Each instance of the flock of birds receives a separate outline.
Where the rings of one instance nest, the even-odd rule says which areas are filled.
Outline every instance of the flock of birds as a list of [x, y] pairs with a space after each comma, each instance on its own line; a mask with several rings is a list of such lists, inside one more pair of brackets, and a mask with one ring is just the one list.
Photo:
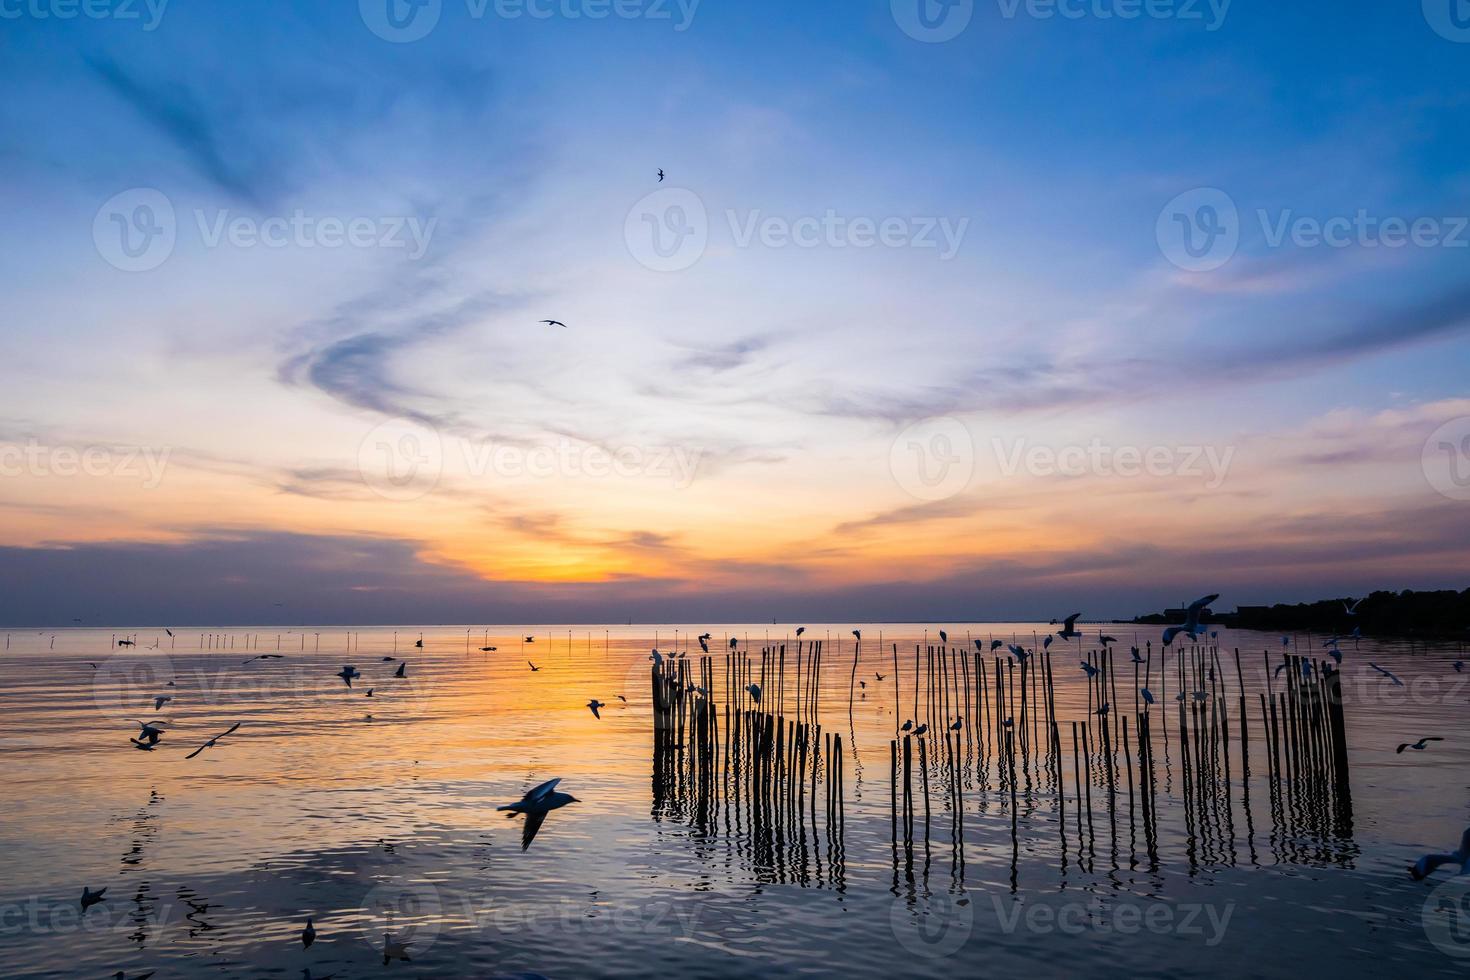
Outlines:
[[[581, 801], [556, 789], [562, 779], [556, 777], [528, 790], [520, 800], [496, 808], [510, 819], [525, 817], [521, 838], [522, 852], [528, 850], [551, 812]], [[1470, 829], [1466, 830], [1454, 852], [1423, 855], [1408, 869], [1414, 880], [1422, 880], [1438, 869], [1449, 865], [1460, 875], [1470, 875]], [[1185, 609], [1185, 623], [1166, 627], [1161, 640], [1167, 649], [1181, 633], [1195, 640], [1219, 634], [1208, 631], [1203, 622], [1208, 607], [1220, 597], [1213, 593], [1196, 600]], [[130, 741], [137, 750], [152, 752], [160, 746], [169, 722], [134, 719], [141, 729]], [[1061, 629], [1044, 637], [1041, 648], [1049, 649], [1055, 640], [1081, 640], [1084, 634], [1076, 628], [1081, 614], [1071, 614], [1060, 621]], [[396, 960], [409, 961], [408, 944], [384, 935], [383, 964]], [[1345, 636], [1334, 636], [1324, 644], [1325, 653], [1340, 665], [1343, 661], [1341, 641], [1361, 639], [1361, 630], [1355, 629]], [[240, 729], [243, 722], [238, 722], [206, 740], [184, 758], [190, 761]], [[105, 900], [106, 888], [93, 889], [84, 885], [79, 902], [83, 912]], [[1004, 645], [1018, 661], [1024, 661], [1035, 652], [1000, 640], [991, 640], [988, 649], [992, 654]], [[1396, 752], [1421, 751], [1444, 738], [1428, 736], [1398, 745]], [[349, 690], [364, 675], [355, 665], [345, 665], [336, 675]], [[399, 664], [387, 680], [406, 680], [409, 662], [384, 655], [382, 662]], [[930, 726], [907, 719], [899, 729], [908, 735], [925, 736]], [[318, 937], [313, 921], [309, 918], [300, 936], [304, 947], [310, 947]], [[685, 654], [654, 649], [648, 658], [656, 665]], [[1367, 665], [1399, 687], [1404, 681], [1374, 662]], [[745, 688], [755, 705], [761, 704], [761, 685], [752, 682]], [[170, 693], [152, 697], [155, 713], [175, 699]], [[241, 664], [286, 659], [280, 654], [258, 654]], [[593, 697], [586, 706], [597, 719], [607, 703]], [[1100, 669], [1083, 659], [1079, 668], [1091, 679]], [[1098, 642], [1106, 649], [1119, 641], [1099, 630]], [[698, 635], [700, 649], [708, 654], [712, 633]], [[1146, 705], [1154, 704], [1153, 693], [1143, 686], [1139, 692]], [[948, 725], [951, 731], [961, 731], [965, 720], [958, 716]], [[1144, 663], [1140, 649], [1131, 648], [1132, 663]], [[1354, 615], [1360, 602], [1344, 604], [1347, 614]], [[135, 640], [117, 640], [119, 647], [135, 647]], [[987, 652], [984, 642], [974, 639], [976, 651]], [[1197, 701], [1209, 696], [1203, 690], [1191, 693]], [[527, 665], [533, 673], [543, 669], [528, 659]], [[1110, 707], [1105, 703], [1095, 713], [1106, 716]], [[949, 644], [948, 632], [939, 630], [941, 642]], [[153, 972], [136, 975], [132, 980], [147, 980]], [[1463, 673], [1464, 662], [1454, 661], [1454, 670]], [[732, 636], [728, 647], [737, 650], [739, 641]], [[690, 693], [708, 694], [691, 683]], [[496, 652], [496, 646], [480, 646], [482, 652]], [[861, 629], [854, 629], [851, 634], [861, 643]], [[882, 673], [873, 672], [879, 684], [887, 678]], [[795, 632], [799, 639], [807, 628], [799, 626]], [[413, 646], [422, 650], [424, 644], [421, 636]], [[535, 635], [526, 635], [525, 643], [535, 643]], [[368, 687], [366, 697], [374, 697], [375, 687]], [[1291, 638], [1282, 636], [1283, 646], [1290, 646]], [[121, 971], [114, 980], [128, 980]], [[1175, 699], [1183, 701], [1186, 693], [1180, 692]], [[628, 698], [617, 694], [618, 699], [626, 704]], [[1009, 728], [1012, 719], [1001, 722]], [[309, 969], [303, 975], [310, 980]]]

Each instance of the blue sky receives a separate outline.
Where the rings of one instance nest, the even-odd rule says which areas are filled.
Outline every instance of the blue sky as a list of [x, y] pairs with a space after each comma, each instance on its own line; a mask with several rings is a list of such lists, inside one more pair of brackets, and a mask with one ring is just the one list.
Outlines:
[[[1122, 18], [1129, 0], [1063, 4], [1078, 17], [1032, 16], [1048, 6], [979, 1], [955, 38], [928, 44], [901, 29], [904, 2], [633, 4], [643, 16], [594, 18], [597, 0], [557, 0], [544, 19], [446, 0], [426, 37], [397, 44], [370, 30], [388, 3], [94, 6], [108, 17], [64, 17], [65, 0], [0, 4], [0, 157], [11, 247], [0, 267], [11, 381], [0, 395], [0, 441], [31, 454], [0, 481], [0, 575], [43, 584], [0, 603], [0, 619], [33, 623], [41, 597], [103, 588], [67, 563], [138, 551], [172, 604], [135, 614], [175, 620], [269, 615], [243, 598], [259, 570], [206, 584], [190, 568], [235, 549], [252, 569], [264, 541], [321, 574], [315, 601], [338, 617], [372, 619], [392, 591], [395, 617], [619, 618], [634, 601], [652, 617], [764, 618], [775, 597], [803, 596], [814, 615], [841, 619], [1041, 615], [1058, 603], [1112, 616], [1174, 603], [1179, 582], [1243, 603], [1381, 588], [1464, 586], [1465, 500], [1436, 487], [1431, 432], [1467, 425], [1470, 305], [1468, 37], [1427, 3], [1163, 5], [1200, 16]], [[436, 479], [410, 500], [363, 469], [382, 425], [416, 427], [412, 445], [431, 444]], [[1162, 471], [1136, 477], [1092, 461], [1076, 473], [999, 465], [1015, 449], [1093, 446], [1170, 454]], [[696, 203], [706, 245], [660, 272], [637, 237], [647, 214], [672, 221], [669, 192]], [[914, 484], [903, 449], [953, 423], [965, 472], [941, 490]], [[163, 200], [173, 245], [132, 270], [107, 235]], [[1231, 234], [1195, 268], [1168, 232], [1224, 200]], [[410, 555], [423, 574], [360, 581], [356, 553]], [[562, 460], [544, 472], [487, 463], [497, 446], [516, 459], [544, 450]], [[96, 472], [72, 476], [55, 453], [102, 448]], [[126, 463], [128, 446], [168, 460], [157, 481]], [[1195, 447], [1230, 461], [1217, 480], [1188, 466]], [[1385, 248], [1382, 222], [1420, 228], [1420, 241]], [[584, 463], [620, 453], [637, 461], [608, 476]], [[333, 225], [366, 228], [360, 245], [332, 244]], [[1349, 229], [1342, 248], [1319, 243], [1314, 226]], [[430, 604], [453, 574], [460, 605]], [[872, 245], [860, 231], [889, 223], [893, 237]], [[298, 222], [277, 248], [257, 240]], [[698, 461], [687, 479], [668, 460]]]

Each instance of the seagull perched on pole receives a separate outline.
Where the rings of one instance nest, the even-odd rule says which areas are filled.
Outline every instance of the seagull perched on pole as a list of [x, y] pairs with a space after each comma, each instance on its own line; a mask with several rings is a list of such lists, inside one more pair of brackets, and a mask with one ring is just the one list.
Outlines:
[[518, 814], [524, 814], [526, 818], [522, 838], [522, 851], [527, 850], [550, 812], [570, 804], [580, 801], [568, 794], [555, 792], [555, 788], [561, 780], [557, 778], [548, 781], [532, 789], [519, 802], [498, 807], [498, 811], [508, 811], [508, 818], [512, 819]]
[[1452, 854], [1430, 854], [1422, 856], [1409, 871], [1416, 882], [1424, 879], [1439, 867], [1446, 864], [1459, 865], [1458, 875], [1470, 874], [1470, 828], [1463, 834], [1458, 851]]
[[1186, 621], [1183, 625], [1170, 627], [1164, 631], [1162, 641], [1164, 646], [1170, 645], [1175, 637], [1182, 632], [1187, 633], [1193, 641], [1201, 631], [1200, 620], [1206, 608], [1213, 602], [1219, 598], [1219, 594], [1211, 594], [1198, 599], [1190, 604], [1186, 612]]
[[761, 702], [761, 689], [759, 684], [755, 683], [751, 683], [746, 688], [755, 704], [759, 705]]
[[1081, 668], [1089, 678], [1095, 677], [1100, 671], [1098, 668], [1084, 661], [1079, 662]]
[[996, 650], [1000, 648], [1005, 643], [1001, 640], [992, 640], [990, 646], [990, 650], [992, 653]]
[[948, 642], [948, 636], [946, 630], [940, 630], [938, 634], [941, 640], [941, 642], [947, 644]]

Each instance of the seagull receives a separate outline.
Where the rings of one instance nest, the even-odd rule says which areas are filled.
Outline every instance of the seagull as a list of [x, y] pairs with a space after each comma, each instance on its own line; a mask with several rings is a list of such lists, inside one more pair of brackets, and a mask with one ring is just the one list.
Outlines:
[[1370, 663], [1369, 666], [1391, 680], [1397, 686], [1404, 686], [1403, 683], [1397, 676], [1374, 663]]
[[128, 640], [120, 640], [116, 643], [118, 647], [131, 647], [135, 646], [134, 641]]
[[242, 666], [258, 660], [265, 660], [284, 659], [284, 655], [274, 654], [267, 654], [265, 655], [260, 655], [251, 658], [246, 661], [242, 662]]
[[414, 644], [415, 648], [422, 649], [424, 645], [423, 641], [420, 637], [420, 639], [416, 640]]
[[1288, 661], [1284, 661], [1279, 665], [1277, 666], [1273, 675], [1274, 676], [1279, 676], [1282, 670], [1284, 670], [1288, 665]]
[[383, 965], [387, 965], [392, 960], [396, 959], [406, 962], [411, 962], [410, 958], [407, 953], [407, 948], [412, 942], [400, 942], [392, 939], [385, 931], [384, 938]]
[[343, 679], [346, 686], [351, 687], [353, 679], [361, 676], [360, 672], [353, 666], [349, 665], [344, 667], [337, 675]]
[[157, 741], [144, 741], [137, 738], [130, 738], [130, 742], [138, 749], [142, 751], [154, 751]]
[[746, 688], [755, 703], [759, 705], [761, 701], [761, 689], [759, 684], [755, 683], [751, 683]]
[[928, 729], [928, 724], [921, 724], [912, 732], [916, 736], [921, 736], [927, 733]]
[[165, 696], [161, 695], [154, 698], [155, 710], [156, 711], [160, 710], [163, 705], [173, 700], [172, 696]]
[[1343, 603], [1346, 614], [1350, 616], [1357, 615], [1357, 610], [1364, 600], [1360, 599], [1354, 602], [1349, 600]]
[[516, 814], [525, 814], [526, 818], [522, 838], [522, 851], [527, 850], [545, 820], [548, 813], [572, 803], [581, 802], [570, 795], [553, 791], [561, 779], [557, 778], [546, 782], [530, 790], [519, 802], [498, 807], [498, 811], [508, 811], [508, 817], [513, 819]]
[[736, 649], [738, 644], [738, 638], [734, 637], [731, 637], [729, 643], [729, 649]]
[[1135, 646], [1131, 648], [1132, 663], [1143, 663], [1145, 662], [1138, 647]]
[[1470, 874], [1470, 829], [1467, 829], [1462, 837], [1458, 850], [1452, 854], [1430, 854], [1422, 856], [1409, 870], [1415, 881], [1424, 879], [1439, 867], [1446, 864], [1459, 865], [1458, 875]]
[[529, 667], [532, 672], [539, 672], [541, 669], [528, 660], [527, 662]]
[[659, 182], [664, 182], [665, 178], [665, 174], [664, 170], [660, 168], [657, 174]]
[[1425, 737], [1414, 743], [1408, 743], [1400, 744], [1396, 750], [1396, 754], [1401, 754], [1407, 749], [1412, 749], [1422, 751], [1428, 748], [1427, 742], [1433, 742], [1444, 741], [1444, 739], [1439, 737]]
[[237, 722], [229, 729], [209, 739], [193, 752], [186, 756], [186, 760], [191, 759], [203, 752], [206, 749], [214, 746], [218, 740], [228, 735], [233, 734], [243, 723]]
[[525, 636], [525, 643], [535, 643], [535, 637], [533, 636]]
[[708, 639], [704, 636], [699, 636], [697, 639], [701, 648], [704, 653], [709, 653]]
[[796, 628], [795, 633], [796, 637], [800, 637], [805, 633], [806, 627], [802, 626]]
[[406, 678], [406, 662], [402, 662], [393, 676], [397, 678]]
[[962, 730], [963, 726], [963, 719], [958, 717], [957, 717], [955, 721], [949, 726], [950, 730], [957, 732]]
[[875, 672], [875, 679], [879, 682], [885, 681], [885, 675], [880, 674]]
[[482, 652], [497, 652], [497, 647], [492, 646], [480, 647], [479, 650]]
[[973, 642], [978, 653], [979, 652], [984, 652], [983, 642], [979, 639], [974, 639]]
[[652, 650], [652, 651], [649, 659], [653, 661], [656, 666], [662, 665], [663, 657], [657, 649]]
[[600, 716], [599, 709], [606, 706], [606, 704], [597, 700], [594, 698], [587, 703], [587, 707], [591, 710], [595, 717], [600, 720]]
[[996, 650], [1000, 648], [1004, 644], [1002, 640], [993, 640], [990, 645], [990, 650], [992, 653]]
[[394, 662], [398, 658], [391, 656], [383, 656], [381, 662]]
[[866, 680], [859, 680], [858, 683], [860, 687], [865, 691], [866, 687]]
[[1142, 688], [1140, 692], [1146, 705], [1151, 705], [1155, 703], [1155, 697], [1148, 688]]
[[1075, 623], [1081, 614], [1079, 613], [1066, 617], [1063, 630], [1057, 631], [1056, 635], [1064, 639], [1078, 638], [1082, 635], [1074, 629]]
[[541, 323], [552, 326], [558, 326], [563, 328], [567, 328], [566, 324], [556, 320], [548, 320], [550, 319], [540, 321]]
[[617, 695], [618, 699], [624, 703], [627, 703], [627, 698], [622, 694]]
[[939, 634], [942, 643], [948, 644], [948, 636], [946, 631], [940, 629]]
[[1339, 666], [1342, 662], [1343, 656], [1340, 650], [1335, 647], [1327, 651], [1328, 654]]
[[1117, 642], [1116, 638], [1103, 634], [1100, 632], [1100, 643], [1106, 647], [1109, 644]]
[[1105, 701], [1094, 714], [1105, 718], [1109, 711], [1109, 706]]
[[309, 948], [314, 942], [316, 938], [316, 931], [310, 918], [308, 918], [305, 926], [301, 933], [301, 940], [304, 948]]
[[1079, 662], [1081, 668], [1089, 678], [1095, 677], [1100, 672], [1099, 668], [1085, 662]]
[[366, 697], [373, 697], [375, 688], [369, 688], [366, 694]]
[[911, 719], [905, 721], [905, 723], [901, 726], [901, 730], [907, 732], [911, 731], [913, 728], [913, 722]]
[[134, 719], [134, 721], [140, 725], [141, 730], [138, 739], [145, 740], [150, 744], [156, 744], [164, 733], [164, 729], [160, 726], [165, 723], [161, 722], [151, 724], [140, 720]]
[[1013, 720], [1011, 717], [1007, 717], [1003, 722], [1003, 728], [1009, 729], [1013, 727]]
[[174, 637], [174, 633], [170, 630], [172, 629], [165, 628], [166, 633], [170, 638]]
[[92, 892], [88, 887], [84, 886], [83, 892], [80, 900], [80, 904], [83, 911], [104, 900], [105, 891], [109, 890], [105, 887]]
[[1029, 654], [1024, 648], [1016, 645], [1010, 645], [1008, 648], [1010, 653], [1015, 657], [1017, 661], [1024, 661]]
[[1192, 692], [1194, 701], [1205, 701], [1208, 696], [1207, 692], [1203, 690], [1196, 690]]
[[1165, 646], [1170, 645], [1175, 636], [1182, 632], [1187, 633], [1191, 639], [1196, 639], [1200, 631], [1200, 619], [1205, 609], [1213, 602], [1219, 598], [1219, 594], [1211, 594], [1198, 599], [1188, 606], [1185, 625], [1173, 626], [1165, 630], [1162, 641]]
[[1053, 642], [1055, 637], [1051, 635], [1047, 635], [1043, 641], [1043, 648], [1048, 649]]
[[[861, 630], [859, 629], [852, 630], [852, 635], [859, 641], [861, 641]], [[941, 630], [941, 637], [945, 636]], [[947, 642], [947, 636], [946, 639]]]

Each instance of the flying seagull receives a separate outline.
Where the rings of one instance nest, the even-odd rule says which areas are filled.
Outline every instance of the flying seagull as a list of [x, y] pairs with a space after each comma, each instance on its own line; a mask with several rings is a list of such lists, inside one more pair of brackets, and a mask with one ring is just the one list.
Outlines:
[[352, 680], [361, 676], [360, 672], [353, 666], [347, 664], [336, 676], [341, 677], [349, 688], [352, 686]]
[[1116, 638], [1100, 633], [1100, 643], [1106, 647], [1109, 644], [1117, 642]]
[[529, 667], [532, 672], [539, 672], [541, 669], [528, 660], [527, 662]]
[[587, 703], [587, 707], [591, 710], [595, 717], [600, 720], [600, 716], [599, 709], [606, 706], [606, 704], [597, 700], [594, 698]]
[[1201, 630], [1200, 625], [1200, 619], [1205, 609], [1213, 602], [1219, 598], [1219, 594], [1211, 594], [1196, 600], [1189, 605], [1186, 614], [1186, 621], [1183, 625], [1170, 627], [1164, 631], [1162, 641], [1165, 647], [1170, 645], [1175, 637], [1182, 632], [1187, 633], [1191, 639], [1196, 639]]
[[164, 722], [150, 723], [135, 719], [133, 720], [140, 725], [141, 730], [137, 738], [142, 740], [146, 740], [150, 745], [157, 743], [164, 732], [162, 726]]
[[1425, 878], [1443, 864], [1459, 865], [1458, 875], [1470, 874], [1470, 828], [1463, 835], [1458, 850], [1452, 854], [1430, 854], [1422, 856], [1410, 869], [1411, 876], [1417, 881]]
[[545, 325], [558, 326], [564, 328], [568, 328], [565, 323], [555, 320], [548, 320], [539, 321]]
[[1392, 681], [1397, 686], [1404, 686], [1402, 681], [1396, 675], [1374, 663], [1370, 663], [1369, 666]]
[[265, 660], [284, 659], [284, 655], [274, 654], [267, 654], [265, 655], [259, 655], [251, 658], [246, 661], [242, 662], [242, 666], [258, 660]]
[[658, 181], [663, 183], [665, 180], [665, 174], [664, 169], [660, 168], [657, 173]]
[[508, 811], [508, 817], [513, 819], [517, 814], [525, 814], [526, 820], [523, 830], [522, 843], [523, 852], [528, 849], [545, 820], [548, 813], [572, 803], [581, 802], [570, 795], [553, 791], [561, 779], [557, 778], [546, 782], [530, 790], [519, 802], [498, 807], [498, 811]]
[[525, 636], [525, 643], [535, 643], [535, 637], [533, 636]]
[[1347, 615], [1352, 616], [1356, 615], [1358, 607], [1366, 600], [1360, 599], [1356, 601], [1344, 601], [1343, 605]]
[[214, 746], [218, 740], [228, 735], [232, 734], [241, 726], [241, 722], [237, 722], [229, 729], [209, 739], [193, 752], [186, 756], [186, 760], [191, 759], [203, 752], [206, 749]]
[[83, 911], [104, 900], [105, 893], [108, 889], [104, 887], [95, 891], [90, 890], [85, 885], [80, 900], [80, 904]]
[[1408, 743], [1400, 744], [1396, 750], [1396, 754], [1401, 754], [1407, 749], [1412, 749], [1422, 751], [1428, 748], [1427, 742], [1433, 742], [1444, 741], [1444, 739], [1439, 737], [1425, 737], [1414, 743]]
[[1075, 623], [1081, 614], [1077, 613], [1066, 617], [1064, 623], [1064, 628], [1055, 634], [1063, 639], [1070, 639], [1079, 637], [1082, 635], [1074, 629]]
[[155, 710], [156, 711], [160, 710], [163, 705], [173, 700], [172, 696], [165, 696], [161, 695], [154, 698]]
[[1086, 662], [1079, 662], [1081, 668], [1089, 678], [1095, 677], [1100, 671], [1098, 668]]
[[402, 662], [394, 675], [397, 678], [406, 678], [406, 662]]

